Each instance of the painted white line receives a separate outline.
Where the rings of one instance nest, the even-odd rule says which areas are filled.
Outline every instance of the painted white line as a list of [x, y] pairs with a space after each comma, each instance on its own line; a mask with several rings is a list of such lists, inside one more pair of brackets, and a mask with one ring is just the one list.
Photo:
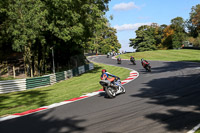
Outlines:
[[98, 92], [91, 92], [93, 93], [89, 93], [83, 96], [88, 96], [88, 97], [97, 95], [98, 94], [100, 93]]
[[20, 117], [19, 115], [8, 115], [10, 116], [2, 117], [0, 118], [0, 122], [3, 121], [15, 118]]
[[51, 108], [57, 107], [65, 104], [71, 103], [73, 101], [69, 101], [65, 102], [55, 103], [48, 106], [44, 106], [44, 108], [50, 109]]
[[196, 133], [194, 132], [200, 128], [200, 123], [191, 130], [186, 133]]

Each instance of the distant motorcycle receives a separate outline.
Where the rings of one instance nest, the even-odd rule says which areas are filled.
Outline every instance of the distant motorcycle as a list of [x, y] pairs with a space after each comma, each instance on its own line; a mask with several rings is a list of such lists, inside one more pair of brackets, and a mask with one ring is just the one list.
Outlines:
[[117, 58], [117, 63], [120, 64], [121, 64], [121, 58]]
[[108, 80], [102, 80], [98, 82], [104, 87], [104, 90], [106, 94], [109, 98], [113, 98], [118, 94], [122, 94], [126, 92], [125, 88], [121, 85], [121, 82], [119, 77], [116, 77], [114, 81], [112, 82]]
[[134, 63], [132, 64], [135, 65], [136, 65], [135, 59], [136, 58], [132, 57], [130, 58], [130, 62]]

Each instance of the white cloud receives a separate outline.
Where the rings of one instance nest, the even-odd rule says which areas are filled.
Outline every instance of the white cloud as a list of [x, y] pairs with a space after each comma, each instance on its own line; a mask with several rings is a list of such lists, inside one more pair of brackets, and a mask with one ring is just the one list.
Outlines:
[[145, 25], [150, 25], [153, 23], [149, 22], [147, 23], [141, 23], [129, 24], [125, 24], [120, 26], [118, 25], [117, 25], [113, 27], [119, 31], [130, 30], [137, 30], [140, 26]]
[[113, 9], [116, 10], [129, 10], [134, 8], [139, 9], [140, 9], [140, 7], [136, 5], [135, 4], [134, 2], [130, 2], [128, 3], [122, 3], [114, 5]]

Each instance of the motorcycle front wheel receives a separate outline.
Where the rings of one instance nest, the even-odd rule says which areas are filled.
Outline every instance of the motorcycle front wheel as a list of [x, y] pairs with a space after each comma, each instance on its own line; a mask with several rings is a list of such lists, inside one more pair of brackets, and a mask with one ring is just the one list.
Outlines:
[[117, 95], [116, 94], [115, 90], [111, 87], [106, 87], [105, 90], [106, 93], [109, 98], [113, 98]]
[[126, 92], [125, 87], [121, 86], [122, 92], [124, 94]]

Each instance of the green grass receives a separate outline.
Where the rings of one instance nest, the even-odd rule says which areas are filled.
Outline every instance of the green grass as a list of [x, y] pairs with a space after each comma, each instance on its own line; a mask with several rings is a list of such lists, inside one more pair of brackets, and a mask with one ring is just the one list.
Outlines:
[[194, 133], [200, 133], [200, 129], [199, 129]]
[[166, 61], [187, 61], [200, 62], [200, 50], [193, 50], [185, 49], [182, 49], [178, 50], [164, 50], [148, 51], [142, 52], [130, 53], [122, 55], [119, 56], [123, 59], [128, 59], [131, 57], [129, 56], [133, 56], [137, 59], [135, 60], [141, 60], [139, 59], [143, 58], [147, 60], [151, 60]]
[[123, 80], [129, 76], [130, 70], [118, 67], [111, 66], [100, 64], [95, 64], [95, 69], [77, 77], [74, 77], [70, 79], [55, 84], [51, 86], [40, 88], [23, 91], [19, 92], [15, 92], [6, 94], [0, 94], [0, 116], [3, 116], [16, 113], [20, 113], [31, 109], [35, 109], [42, 106], [48, 105], [66, 100], [73, 98], [78, 97], [86, 93], [88, 93], [96, 91], [100, 89], [102, 89], [101, 85], [99, 84], [101, 72], [101, 69], [106, 69], [111, 73], [118, 76]]

